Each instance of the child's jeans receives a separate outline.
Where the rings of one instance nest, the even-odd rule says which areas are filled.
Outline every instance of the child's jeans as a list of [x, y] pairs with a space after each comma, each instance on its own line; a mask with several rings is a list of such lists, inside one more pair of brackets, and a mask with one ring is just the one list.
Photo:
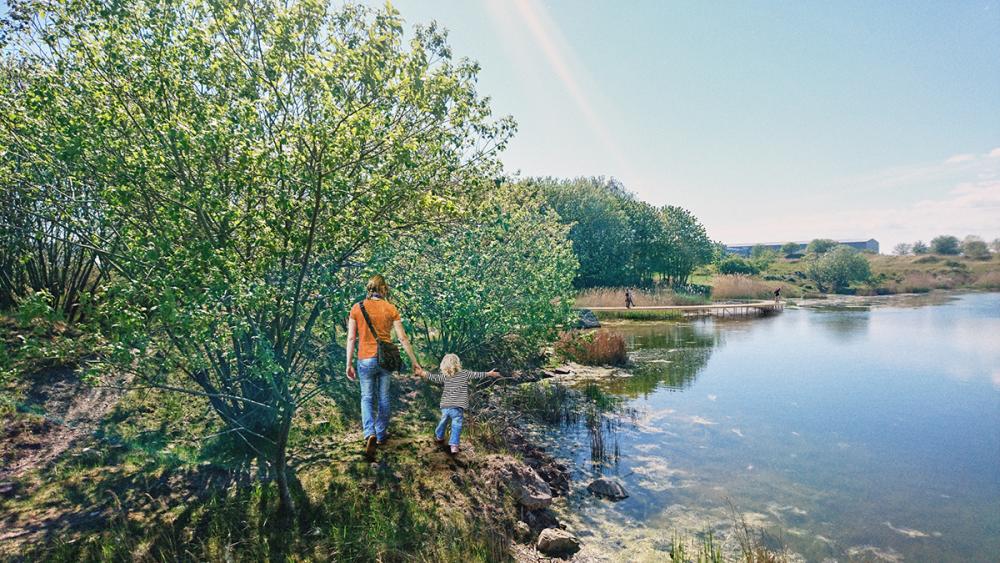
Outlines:
[[463, 419], [464, 409], [457, 407], [441, 408], [442, 416], [435, 433], [438, 440], [443, 440], [446, 426], [448, 419], [451, 418], [451, 433], [449, 441], [449, 445], [454, 446], [458, 446], [463, 423]]

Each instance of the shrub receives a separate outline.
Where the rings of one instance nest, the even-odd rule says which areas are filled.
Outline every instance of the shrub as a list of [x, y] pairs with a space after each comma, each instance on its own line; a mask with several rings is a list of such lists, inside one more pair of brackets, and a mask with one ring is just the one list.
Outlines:
[[964, 256], [970, 259], [979, 260], [989, 260], [991, 256], [989, 248], [985, 241], [979, 237], [969, 235], [961, 244], [961, 251]]
[[941, 235], [931, 240], [930, 247], [932, 253], [944, 255], [956, 255], [960, 253], [960, 242], [958, 238], [950, 235]]
[[720, 274], [727, 275], [755, 275], [759, 273], [760, 269], [753, 263], [738, 256], [729, 256], [721, 261], [717, 267]]
[[893, 281], [886, 284], [887, 289], [895, 293], [924, 293], [928, 292], [935, 287], [935, 279], [932, 274], [924, 272], [912, 272], [904, 275], [902, 279], [898, 281]]
[[913, 261], [914, 264], [923, 264], [936, 263], [941, 261], [942, 259], [936, 256], [930, 255], [925, 255]]
[[575, 331], [563, 333], [555, 345], [556, 354], [563, 359], [586, 365], [625, 365], [628, 359], [624, 337], [604, 330], [600, 330], [596, 332], [586, 333]]
[[821, 291], [844, 292], [852, 282], [864, 281], [871, 277], [871, 271], [868, 259], [852, 248], [845, 246], [839, 246], [815, 258], [807, 269], [807, 275], [814, 282]]

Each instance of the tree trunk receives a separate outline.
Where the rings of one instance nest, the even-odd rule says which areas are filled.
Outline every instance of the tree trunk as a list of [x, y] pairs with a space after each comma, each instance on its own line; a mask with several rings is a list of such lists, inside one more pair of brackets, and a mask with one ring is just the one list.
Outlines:
[[291, 494], [288, 482], [287, 467], [287, 445], [290, 426], [290, 420], [284, 420], [281, 425], [275, 451], [274, 469], [279, 495], [279, 505], [278, 510], [280, 519], [287, 524], [292, 522], [295, 512], [294, 500]]

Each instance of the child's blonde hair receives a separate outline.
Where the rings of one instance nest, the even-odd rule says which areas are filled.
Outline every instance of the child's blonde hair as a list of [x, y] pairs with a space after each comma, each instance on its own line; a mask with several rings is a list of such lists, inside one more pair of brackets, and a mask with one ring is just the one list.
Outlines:
[[443, 374], [448, 377], [452, 377], [461, 371], [462, 367], [459, 357], [454, 353], [445, 355], [440, 364], [440, 369]]

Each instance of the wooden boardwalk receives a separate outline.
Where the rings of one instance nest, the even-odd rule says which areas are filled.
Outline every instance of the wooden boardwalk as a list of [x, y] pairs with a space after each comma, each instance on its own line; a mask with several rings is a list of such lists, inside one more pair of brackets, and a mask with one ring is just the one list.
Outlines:
[[624, 311], [629, 310], [635, 311], [654, 310], [677, 311], [686, 316], [711, 316], [728, 317], [751, 316], [764, 316], [783, 311], [783, 301], [762, 300], [751, 302], [725, 303], [698, 305], [656, 306], [634, 306], [630, 309], [623, 306], [617, 307], [585, 307], [593, 311]]

